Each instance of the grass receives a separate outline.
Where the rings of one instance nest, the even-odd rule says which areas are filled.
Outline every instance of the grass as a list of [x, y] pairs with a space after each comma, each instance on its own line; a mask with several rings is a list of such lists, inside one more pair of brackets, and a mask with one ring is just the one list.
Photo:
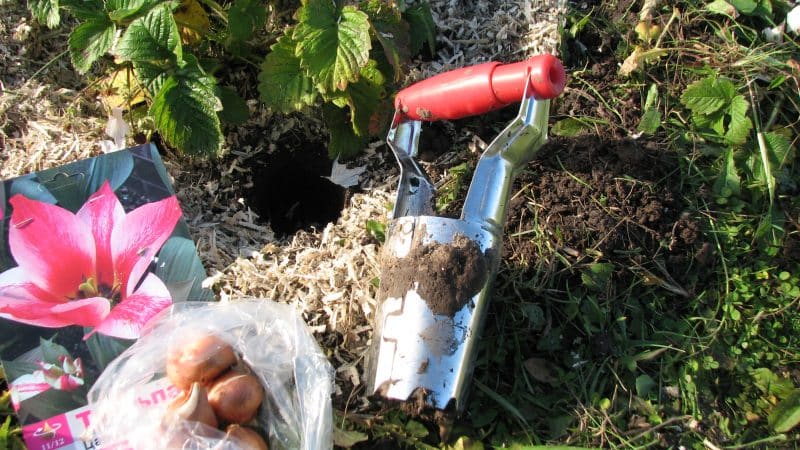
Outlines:
[[[655, 142], [678, 159], [677, 174], [659, 183], [672, 183], [688, 215], [702, 227], [699, 241], [690, 251], [680, 284], [664, 270], [659, 251], [645, 262], [633, 255], [570, 258], [570, 249], [557, 248], [537, 217], [528, 220], [529, 228], [509, 230], [509, 255], [498, 279], [492, 313], [487, 323], [470, 406], [459, 433], [492, 448], [556, 448], [560, 445], [613, 448], [796, 448], [800, 440], [795, 419], [780, 423], [785, 408], [798, 413], [796, 394], [800, 385], [800, 267], [793, 249], [798, 236], [797, 168], [795, 158], [798, 130], [798, 70], [789, 66], [800, 57], [794, 35], [787, 35], [783, 43], [764, 42], [760, 29], [784, 20], [788, 5], [778, 2], [759, 2], [773, 11], [746, 11], [735, 18], [710, 11], [703, 2], [683, 2], [654, 9], [651, 20], [665, 28], [656, 41], [645, 43], [630, 31], [636, 24], [637, 10], [614, 16], [625, 7], [612, 2], [594, 6], [592, 12], [573, 11], [565, 28], [566, 49], [590, 46], [601, 35], [620, 64], [638, 46], [661, 49], [659, 58], [642, 60], [628, 78], [612, 77], [612, 84], [596, 85], [586, 55], [565, 55], [573, 69], [567, 94], [591, 100], [600, 114], [576, 113], [581, 123], [562, 116], [554, 128], [563, 133], [635, 133], [630, 109], [642, 116], [649, 89], [658, 93], [651, 105], [661, 116], [656, 128], [639, 139]], [[733, 96], [718, 99], [731, 110], [717, 112], [715, 129], [681, 99], [691, 85], [708, 78], [730, 80]], [[742, 99], [747, 105], [743, 113], [750, 125], [743, 139], [732, 142], [724, 135], [732, 128], [748, 128], [733, 109]], [[631, 90], [641, 98], [641, 104], [630, 108]], [[602, 192], [595, 191], [590, 200], [602, 204]], [[776, 142], [764, 142], [765, 133]], [[579, 180], [591, 189], [591, 180]]]

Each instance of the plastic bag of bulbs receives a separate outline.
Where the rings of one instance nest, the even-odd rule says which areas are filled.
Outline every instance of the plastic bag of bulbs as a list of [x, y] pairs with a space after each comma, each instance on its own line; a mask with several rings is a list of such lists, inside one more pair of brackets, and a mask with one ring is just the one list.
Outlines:
[[89, 405], [92, 410], [91, 430], [105, 448], [130, 449], [204, 449], [223, 450], [246, 449], [332, 449], [332, 368], [305, 325], [290, 306], [259, 299], [219, 303], [187, 302], [176, 304], [155, 319], [140, 339], [107, 366], [89, 393]]

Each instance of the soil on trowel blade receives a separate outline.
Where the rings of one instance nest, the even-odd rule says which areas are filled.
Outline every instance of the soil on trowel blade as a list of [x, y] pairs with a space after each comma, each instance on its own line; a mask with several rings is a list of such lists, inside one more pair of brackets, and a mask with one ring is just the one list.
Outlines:
[[[488, 257], [481, 250], [477, 243], [460, 234], [454, 237], [453, 242], [448, 244], [432, 243], [423, 245], [416, 240], [407, 256], [400, 258], [385, 253], [381, 262], [381, 290], [379, 294], [380, 302], [390, 297], [397, 298], [402, 297], [410, 290], [415, 289], [434, 314], [452, 317], [479, 291], [487, 280], [490, 268]], [[426, 234], [423, 229], [420, 235]]]

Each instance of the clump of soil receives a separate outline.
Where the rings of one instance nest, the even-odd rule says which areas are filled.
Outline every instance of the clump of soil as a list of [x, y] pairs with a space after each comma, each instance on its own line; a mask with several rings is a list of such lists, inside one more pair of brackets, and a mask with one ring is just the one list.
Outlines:
[[488, 256], [480, 250], [479, 244], [458, 233], [451, 244], [432, 243], [425, 245], [415, 245], [406, 257], [398, 258], [385, 254], [381, 262], [381, 289], [378, 297], [381, 301], [389, 297], [402, 297], [413, 288], [426, 303], [433, 313], [452, 317], [480, 290], [487, 279], [490, 268]]
[[582, 252], [591, 251], [610, 256], [614, 252], [637, 250], [644, 250], [645, 254], [654, 255], [663, 241], [673, 250], [691, 245], [698, 239], [699, 231], [697, 224], [681, 211], [681, 204], [671, 189], [668, 182], [676, 167], [677, 162], [658, 149], [650, 148], [634, 141], [616, 140], [607, 141], [594, 136], [569, 139], [556, 139], [543, 149], [534, 169], [525, 173], [520, 180], [530, 187], [528, 193], [513, 205], [513, 214], [518, 218], [526, 212], [536, 217], [559, 246]]

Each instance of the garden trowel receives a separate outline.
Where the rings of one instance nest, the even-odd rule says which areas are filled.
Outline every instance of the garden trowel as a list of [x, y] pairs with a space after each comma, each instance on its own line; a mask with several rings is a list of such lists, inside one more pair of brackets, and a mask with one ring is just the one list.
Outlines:
[[[474, 364], [479, 335], [485, 318], [492, 283], [497, 269], [513, 179], [546, 141], [550, 100], [560, 94], [565, 85], [565, 71], [559, 60], [551, 55], [537, 55], [525, 61], [506, 65], [491, 62], [447, 72], [419, 82], [399, 92], [395, 100], [395, 115], [387, 140], [400, 166], [400, 178], [396, 200], [380, 260], [381, 278], [372, 345], [367, 363], [368, 393], [399, 401], [412, 401], [426, 407], [458, 412], [463, 411]], [[459, 219], [434, 216], [434, 187], [415, 159], [423, 121], [452, 120], [485, 113], [520, 101], [519, 113], [491, 143], [478, 161]]]

